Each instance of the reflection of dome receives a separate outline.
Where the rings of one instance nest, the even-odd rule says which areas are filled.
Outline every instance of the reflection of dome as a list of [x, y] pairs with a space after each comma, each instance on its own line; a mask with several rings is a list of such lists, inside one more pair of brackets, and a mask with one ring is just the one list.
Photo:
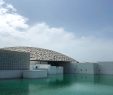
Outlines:
[[69, 62], [73, 61], [77, 62], [77, 61], [65, 55], [51, 50], [39, 48], [29, 47], [10, 47], [6, 48], [3, 49], [7, 50], [16, 51], [29, 52], [30, 54], [30, 60], [38, 60], [51, 61], [69, 61]]

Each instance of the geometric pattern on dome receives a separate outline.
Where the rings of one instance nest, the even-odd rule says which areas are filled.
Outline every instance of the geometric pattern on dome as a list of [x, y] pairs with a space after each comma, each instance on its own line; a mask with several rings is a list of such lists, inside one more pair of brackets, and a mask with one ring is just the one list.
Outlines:
[[69, 57], [65, 55], [52, 50], [45, 49], [41, 48], [29, 47], [5, 47], [7, 48], [3, 48], [1, 49], [13, 51], [24, 52], [29, 52], [30, 54], [30, 60], [38, 60], [43, 61], [41, 60], [46, 61], [60, 61], [75, 62], [79, 62], [75, 60], [74, 59]]

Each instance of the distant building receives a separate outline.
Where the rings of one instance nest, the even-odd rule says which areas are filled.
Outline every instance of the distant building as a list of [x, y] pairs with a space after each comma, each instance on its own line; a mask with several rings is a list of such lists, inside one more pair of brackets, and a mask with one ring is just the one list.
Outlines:
[[[105, 74], [113, 75], [113, 62], [97, 62], [95, 63], [77, 63], [71, 64], [68, 66], [67, 67], [68, 70], [66, 70], [71, 72], [69, 73], [77, 74], [101, 74], [99, 75], [103, 74], [107, 75]], [[66, 72], [68, 73], [70, 72]]]

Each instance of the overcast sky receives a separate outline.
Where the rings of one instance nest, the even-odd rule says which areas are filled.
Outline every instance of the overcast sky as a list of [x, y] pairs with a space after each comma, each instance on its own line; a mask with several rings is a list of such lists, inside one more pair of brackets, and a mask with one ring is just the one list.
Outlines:
[[87, 62], [89, 61], [93, 62], [98, 61], [113, 61], [113, 0], [0, 0], [0, 47], [21, 46], [30, 46], [44, 48], [51, 49], [65, 54], [74, 58], [79, 61], [83, 62]]

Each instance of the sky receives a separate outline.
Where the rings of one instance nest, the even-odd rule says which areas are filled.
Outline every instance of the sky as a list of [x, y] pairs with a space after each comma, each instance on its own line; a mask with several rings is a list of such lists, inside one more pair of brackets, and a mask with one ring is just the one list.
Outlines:
[[113, 61], [113, 0], [0, 0], [0, 46], [1, 48], [5, 47], [22, 46], [38, 47], [53, 50], [67, 55], [75, 59], [80, 62], [87, 62], [108, 61]]

